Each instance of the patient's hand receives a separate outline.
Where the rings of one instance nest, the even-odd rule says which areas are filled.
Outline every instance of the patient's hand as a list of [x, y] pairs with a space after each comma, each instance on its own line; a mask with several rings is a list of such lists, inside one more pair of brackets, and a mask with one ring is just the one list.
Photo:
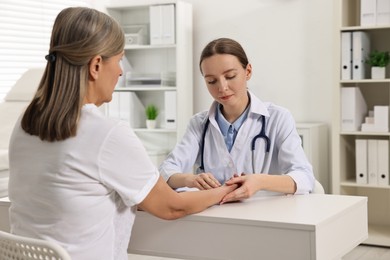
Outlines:
[[220, 187], [221, 185], [217, 179], [210, 173], [199, 173], [201, 174], [189, 175], [186, 181], [186, 186], [192, 188], [198, 188], [199, 190], [203, 190], [215, 188]]

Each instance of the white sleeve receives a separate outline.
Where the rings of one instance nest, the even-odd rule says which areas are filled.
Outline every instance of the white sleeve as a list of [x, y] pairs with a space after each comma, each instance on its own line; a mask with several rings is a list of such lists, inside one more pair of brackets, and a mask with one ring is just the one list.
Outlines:
[[182, 139], [176, 146], [173, 150], [167, 157], [160, 166], [159, 169], [161, 176], [167, 181], [172, 174], [176, 173], [188, 173], [193, 171], [194, 164], [197, 158], [200, 146], [200, 141], [202, 133], [202, 119], [198, 116], [194, 116], [190, 121], [185, 133]]
[[281, 171], [293, 178], [297, 186], [296, 194], [306, 194], [312, 191], [314, 184], [314, 176], [312, 167], [306, 156], [302, 146], [300, 137], [296, 129], [294, 120], [290, 112], [286, 111], [281, 116], [279, 123], [280, 124], [278, 136], [278, 144], [279, 149], [278, 158]]
[[99, 174], [102, 181], [106, 186], [116, 191], [121, 197], [127, 206], [133, 206], [142, 202], [156, 183], [159, 177], [158, 171], [148, 156], [146, 151], [141, 142], [128, 125], [120, 123], [110, 131], [105, 140], [100, 152], [99, 161]]

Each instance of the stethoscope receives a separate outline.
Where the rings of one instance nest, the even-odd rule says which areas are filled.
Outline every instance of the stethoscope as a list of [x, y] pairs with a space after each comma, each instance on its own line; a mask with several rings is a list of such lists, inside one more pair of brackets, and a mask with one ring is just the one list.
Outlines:
[[[260, 131], [259, 134], [254, 137], [253, 138], [251, 142], [252, 163], [253, 174], [254, 173], [255, 173], [254, 157], [254, 153], [256, 144], [256, 140], [259, 138], [263, 138], [266, 144], [265, 150], [267, 154], [270, 150], [270, 144], [271, 142], [269, 138], [265, 133], [265, 129], [266, 125], [265, 121], [265, 117], [263, 114], [261, 117], [262, 122], [262, 126]], [[211, 120], [207, 119], [203, 130], [201, 142], [201, 161], [200, 170], [204, 172], [204, 150], [206, 133], [209, 126], [210, 121]]]

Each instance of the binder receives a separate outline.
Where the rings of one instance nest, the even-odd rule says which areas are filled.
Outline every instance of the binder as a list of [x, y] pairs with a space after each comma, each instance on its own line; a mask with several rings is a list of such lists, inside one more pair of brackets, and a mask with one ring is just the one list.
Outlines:
[[341, 79], [344, 80], [351, 80], [352, 78], [352, 32], [342, 32], [341, 35]]
[[374, 106], [374, 124], [377, 132], [388, 132], [389, 130], [389, 106]]
[[355, 142], [355, 152], [356, 172], [356, 183], [359, 184], [367, 184], [367, 172], [368, 168], [367, 163], [368, 158], [367, 157], [367, 140], [365, 139], [356, 139]]
[[130, 126], [133, 128], [140, 128], [145, 127], [146, 117], [145, 111], [145, 107], [135, 92], [128, 92], [129, 94], [129, 114], [130, 112], [129, 120]]
[[378, 140], [370, 139], [369, 138], [367, 148], [368, 146], [368, 184], [377, 185], [378, 183], [378, 157], [377, 146]]
[[149, 10], [150, 14], [150, 45], [171, 44], [175, 44], [175, 10], [173, 4], [168, 4], [166, 5], [156, 5], [150, 6]]
[[176, 129], [176, 115], [177, 111], [176, 110], [176, 91], [165, 91], [165, 128], [172, 129]]
[[360, 13], [360, 22], [361, 26], [375, 26], [376, 24], [377, 0], [361, 0], [360, 3], [361, 3], [360, 8], [361, 6]]
[[341, 127], [342, 131], [359, 131], [367, 112], [367, 105], [361, 92], [359, 87], [342, 87], [341, 90]]
[[352, 78], [355, 80], [364, 79], [368, 78], [369, 67], [366, 63], [366, 60], [369, 54], [370, 50], [370, 44], [369, 37], [368, 33], [361, 31], [353, 31], [352, 34]]
[[175, 42], [175, 11], [174, 6], [173, 4], [170, 4], [166, 5], [162, 5], [162, 33], [162, 40], [163, 44], [174, 44]]
[[390, 0], [377, 0], [376, 3], [376, 25], [389, 25], [390, 23]]
[[381, 186], [388, 186], [389, 184], [389, 140], [378, 140], [377, 146], [377, 150], [378, 158], [377, 156], [378, 168], [378, 185]]

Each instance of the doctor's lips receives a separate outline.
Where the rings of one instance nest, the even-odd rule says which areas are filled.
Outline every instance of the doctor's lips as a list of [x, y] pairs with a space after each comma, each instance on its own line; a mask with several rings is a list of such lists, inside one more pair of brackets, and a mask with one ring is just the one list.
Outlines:
[[231, 95], [221, 96], [220, 99], [222, 100], [226, 100], [233, 96], [233, 94]]

